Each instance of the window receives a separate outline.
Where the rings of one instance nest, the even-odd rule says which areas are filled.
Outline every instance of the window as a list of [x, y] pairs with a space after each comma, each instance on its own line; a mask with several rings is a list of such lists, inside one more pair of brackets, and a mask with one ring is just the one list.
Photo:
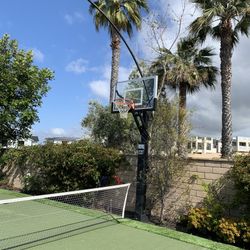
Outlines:
[[206, 150], [211, 150], [211, 143], [207, 143]]
[[192, 148], [196, 148], [196, 142], [192, 142]]
[[204, 148], [203, 143], [198, 143], [198, 149], [203, 149]]
[[248, 147], [250, 147], [250, 141], [248, 144]]
[[207, 140], [211, 141], [213, 139], [210, 137], [206, 137], [206, 141]]
[[191, 144], [192, 143], [188, 142], [188, 149], [191, 149]]
[[232, 143], [232, 146], [236, 146], [236, 142], [235, 139]]
[[244, 147], [246, 147], [246, 142], [239, 142], [239, 146]]

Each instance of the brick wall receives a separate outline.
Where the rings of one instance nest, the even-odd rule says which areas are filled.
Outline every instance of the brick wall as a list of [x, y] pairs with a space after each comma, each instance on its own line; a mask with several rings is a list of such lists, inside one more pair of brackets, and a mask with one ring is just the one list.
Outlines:
[[[208, 184], [213, 182], [223, 176], [228, 172], [231, 167], [233, 163], [231, 161], [219, 159], [214, 160], [212, 159], [197, 159], [189, 158], [188, 163], [186, 167], [183, 175], [181, 179], [176, 180], [174, 184], [170, 188], [169, 192], [166, 194], [164, 208], [165, 220], [170, 223], [177, 220], [181, 214], [185, 213], [190, 206], [199, 206], [202, 204], [203, 200], [206, 195], [203, 184]], [[128, 158], [130, 162], [131, 166], [124, 170], [124, 169], [119, 171], [119, 174], [124, 182], [128, 182], [132, 183], [130, 193], [128, 199], [128, 204], [127, 208], [130, 212], [134, 210], [135, 200], [136, 176], [137, 160], [137, 156], [133, 156], [129, 155]], [[159, 213], [157, 207], [152, 210], [152, 216], [157, 217]], [[231, 193], [230, 187], [225, 189], [227, 193]]]

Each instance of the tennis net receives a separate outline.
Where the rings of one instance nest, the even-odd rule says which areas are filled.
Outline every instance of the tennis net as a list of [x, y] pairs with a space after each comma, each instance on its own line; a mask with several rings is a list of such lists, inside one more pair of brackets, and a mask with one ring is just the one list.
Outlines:
[[124, 218], [126, 202], [130, 184], [122, 184], [113, 186], [90, 189], [46, 195], [31, 196], [19, 198], [0, 200], [0, 249], [25, 249], [36, 245], [41, 244], [82, 233], [102, 227], [105, 227], [116, 223], [114, 219], [120, 218]]

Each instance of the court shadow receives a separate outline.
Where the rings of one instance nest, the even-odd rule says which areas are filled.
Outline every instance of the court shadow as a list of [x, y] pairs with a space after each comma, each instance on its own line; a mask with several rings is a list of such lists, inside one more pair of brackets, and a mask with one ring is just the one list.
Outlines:
[[119, 223], [111, 217], [107, 215], [104, 215], [99, 217], [72, 223], [37, 231], [25, 234], [17, 235], [17, 236], [0, 239], [0, 249], [4, 250], [11, 249], [18, 249], [22, 250], [48, 243], [56, 241], [74, 236], [107, 227], [112, 226]]

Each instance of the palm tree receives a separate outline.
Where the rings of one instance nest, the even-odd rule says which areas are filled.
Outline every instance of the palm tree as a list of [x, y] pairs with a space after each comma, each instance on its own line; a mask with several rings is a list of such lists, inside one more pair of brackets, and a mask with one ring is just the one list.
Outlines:
[[232, 59], [233, 49], [239, 41], [239, 34], [247, 35], [248, 36], [250, 24], [250, 0], [197, 0], [190, 0], [199, 7], [202, 12], [202, 15], [193, 21], [190, 26], [191, 33], [197, 36], [202, 41], [206, 40], [207, 35], [211, 35], [211, 37], [220, 41], [220, 57], [221, 63], [220, 67], [221, 75], [222, 103], [222, 148], [221, 152], [223, 158], [230, 157], [232, 152], [232, 125], [231, 102], [231, 89], [232, 67]]
[[[126, 0], [98, 0], [94, 2], [98, 8], [102, 10], [106, 15], [118, 29], [119, 31], [123, 31], [127, 33], [130, 38], [133, 30], [133, 26], [137, 29], [141, 29], [141, 10], [145, 10], [148, 11], [147, 0], [132, 0], [134, 1]], [[100, 12], [91, 5], [89, 9], [90, 12], [93, 16], [95, 22], [95, 26], [97, 31], [102, 27], [107, 28], [109, 32], [111, 38], [112, 58], [111, 74], [110, 91], [110, 104], [113, 98], [114, 87], [118, 80], [118, 76], [120, 57], [120, 37], [112, 26], [102, 13]]]
[[[185, 135], [185, 123], [186, 105], [187, 93], [194, 93], [199, 91], [201, 86], [209, 87], [213, 88], [215, 86], [217, 70], [216, 67], [212, 66], [212, 62], [211, 58], [214, 54], [212, 53], [212, 49], [208, 47], [200, 49], [198, 45], [198, 41], [194, 38], [185, 38], [180, 40], [177, 45], [176, 53], [171, 53], [168, 49], [163, 49], [161, 54], [152, 67], [158, 66], [158, 73], [161, 79], [163, 74], [164, 74], [166, 79], [163, 79], [164, 85], [160, 86], [164, 89], [168, 85], [179, 89], [179, 123], [178, 128], [179, 138], [180, 142], [178, 146], [179, 155], [185, 157], [187, 152], [186, 147], [186, 142], [182, 141], [183, 135]], [[165, 75], [161, 66], [161, 65], [165, 64], [166, 67], [165, 72]], [[163, 93], [162, 88], [159, 92]]]

